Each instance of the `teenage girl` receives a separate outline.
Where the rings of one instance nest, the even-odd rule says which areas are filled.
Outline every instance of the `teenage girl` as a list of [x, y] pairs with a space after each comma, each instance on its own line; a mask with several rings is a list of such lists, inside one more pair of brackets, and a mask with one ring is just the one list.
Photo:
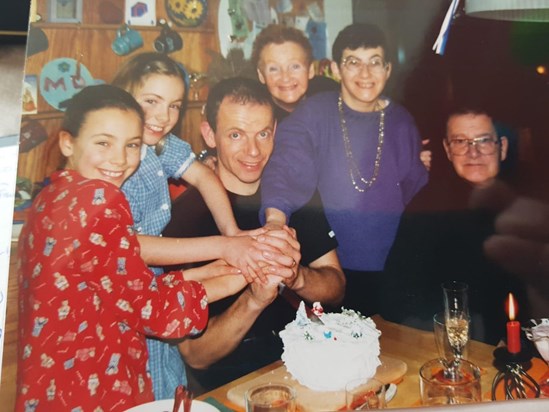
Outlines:
[[144, 335], [175, 339], [199, 333], [207, 323], [207, 303], [236, 292], [246, 284], [244, 277], [231, 275], [198, 283], [190, 279], [191, 272], [171, 272], [158, 278], [154, 277], [140, 256], [140, 246], [135, 233], [129, 205], [119, 187], [138, 168], [142, 143], [143, 111], [130, 94], [112, 85], [89, 86], [73, 97], [66, 111], [59, 137], [59, 144], [66, 161], [64, 169], [54, 173], [50, 183], [35, 199], [20, 238], [19, 247], [19, 348], [16, 411], [120, 411], [153, 400], [152, 382], [146, 370], [148, 355]]

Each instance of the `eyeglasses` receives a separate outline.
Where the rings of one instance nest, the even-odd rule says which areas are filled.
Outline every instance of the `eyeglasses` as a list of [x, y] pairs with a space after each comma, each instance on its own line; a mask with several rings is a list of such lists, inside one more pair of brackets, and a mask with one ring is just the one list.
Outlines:
[[349, 56], [342, 59], [342, 66], [350, 72], [353, 73], [359, 73], [365, 66], [370, 73], [376, 74], [380, 74], [384, 72], [388, 67], [388, 63], [384, 61], [384, 59], [380, 57], [374, 57], [369, 60], [365, 62], [353, 56]]
[[263, 66], [263, 73], [265, 76], [276, 77], [280, 76], [284, 73], [291, 75], [296, 75], [306, 71], [308, 66], [298, 63], [294, 63], [290, 64], [285, 68], [278, 65], [270, 64]]
[[479, 137], [472, 139], [464, 139], [458, 138], [449, 140], [448, 143], [450, 148], [450, 152], [454, 155], [465, 155], [469, 150], [469, 146], [474, 146], [479, 153], [483, 155], [490, 155], [495, 153], [496, 149], [499, 144], [499, 140], [493, 136], [487, 136], [483, 137]]

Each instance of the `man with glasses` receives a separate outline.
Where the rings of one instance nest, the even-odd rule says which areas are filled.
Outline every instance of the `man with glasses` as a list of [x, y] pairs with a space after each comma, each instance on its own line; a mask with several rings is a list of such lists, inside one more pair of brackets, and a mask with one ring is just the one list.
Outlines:
[[503, 308], [508, 293], [512, 291], [521, 303], [521, 315], [527, 316], [528, 306], [523, 285], [485, 256], [482, 243], [494, 234], [494, 214], [486, 210], [473, 210], [469, 208], [470, 196], [475, 188], [486, 188], [494, 185], [501, 168], [501, 162], [507, 157], [508, 141], [505, 136], [498, 136], [492, 118], [487, 111], [472, 104], [450, 110], [442, 143], [450, 163], [434, 162], [430, 182], [410, 204], [403, 215], [394, 245], [387, 260], [385, 273], [388, 279], [387, 290], [382, 291], [386, 297], [386, 304], [382, 311], [383, 318], [432, 331], [434, 314], [442, 309], [442, 291], [439, 284], [447, 280], [463, 281], [469, 285], [469, 297], [471, 317], [470, 334], [473, 339], [495, 344], [505, 335], [506, 314]]
[[427, 171], [420, 160], [421, 140], [413, 118], [406, 109], [382, 94], [392, 71], [384, 35], [378, 27], [370, 24], [351, 24], [339, 33], [332, 47], [332, 71], [341, 81], [340, 90], [321, 93], [308, 97], [277, 127], [276, 148], [263, 176], [262, 185], [262, 215], [268, 227], [279, 227], [286, 223], [292, 213], [306, 203], [317, 188], [321, 196], [327, 218], [338, 239], [339, 245], [337, 251], [347, 279], [347, 290], [343, 306], [369, 315], [378, 311], [378, 303], [383, 299], [377, 292], [377, 285], [384, 282], [382, 273], [387, 255], [392, 245], [401, 214], [405, 206], [427, 181]]
[[444, 149], [458, 176], [475, 186], [485, 186], [493, 182], [500, 170], [500, 164], [507, 157], [508, 141], [506, 137], [498, 137], [491, 117], [482, 109], [467, 108], [454, 111], [449, 117], [447, 124], [447, 134], [443, 142]]

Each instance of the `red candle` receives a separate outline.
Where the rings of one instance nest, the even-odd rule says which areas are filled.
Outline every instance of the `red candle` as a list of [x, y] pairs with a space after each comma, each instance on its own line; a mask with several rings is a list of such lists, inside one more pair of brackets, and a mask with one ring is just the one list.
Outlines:
[[507, 343], [508, 351], [515, 354], [521, 352], [520, 331], [520, 322], [515, 320], [516, 314], [518, 310], [516, 302], [511, 292], [509, 295], [507, 303], [509, 322], [507, 322]]

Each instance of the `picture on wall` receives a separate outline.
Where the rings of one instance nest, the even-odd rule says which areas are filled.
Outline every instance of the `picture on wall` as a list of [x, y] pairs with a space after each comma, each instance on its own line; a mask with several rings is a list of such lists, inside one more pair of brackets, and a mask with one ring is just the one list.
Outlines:
[[78, 23], [82, 21], [82, 0], [50, 0], [49, 7], [49, 21], [56, 23]]
[[155, 26], [156, 24], [156, 0], [126, 0], [125, 5], [125, 20], [128, 25]]
[[22, 97], [22, 114], [37, 114], [37, 76], [33, 75], [26, 75], [24, 79]]

